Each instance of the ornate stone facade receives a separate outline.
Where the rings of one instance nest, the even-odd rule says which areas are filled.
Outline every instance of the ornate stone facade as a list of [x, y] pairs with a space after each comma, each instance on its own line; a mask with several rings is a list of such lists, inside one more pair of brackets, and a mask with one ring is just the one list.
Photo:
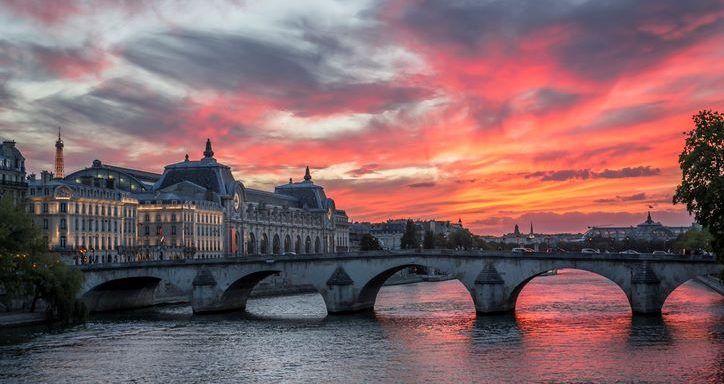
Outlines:
[[[31, 188], [34, 213], [46, 232], [51, 247], [75, 255], [91, 246], [103, 256], [99, 260], [128, 261], [142, 259], [206, 258], [255, 255], [274, 255], [341, 252], [349, 250], [349, 224], [345, 211], [337, 210], [333, 200], [326, 197], [323, 187], [313, 183], [308, 167], [303, 181], [281, 185], [271, 192], [248, 188], [232, 176], [231, 168], [216, 161], [209, 139], [203, 157], [198, 161], [186, 160], [166, 166], [162, 175], [107, 165], [96, 160], [91, 167], [70, 174], [63, 179], [34, 182]], [[61, 221], [87, 220], [115, 220], [116, 216], [100, 214], [59, 212], [61, 204], [100, 206], [132, 213], [131, 217], [119, 216], [123, 231], [106, 233], [106, 228], [101, 226], [101, 233], [96, 234], [97, 224], [89, 234], [68, 229], [60, 230]], [[54, 193], [59, 188], [67, 188], [67, 198]], [[99, 201], [85, 201], [88, 194], [101, 196]]]
[[51, 250], [57, 251], [76, 262], [96, 262], [125, 261], [121, 250], [136, 247], [136, 220], [138, 201], [132, 194], [119, 190], [80, 184], [67, 180], [53, 179], [52, 174], [44, 172], [40, 180], [30, 179], [28, 185], [28, 208], [33, 215], [37, 226], [41, 229]]
[[27, 189], [27, 185], [25, 181], [25, 159], [16, 146], [15, 141], [4, 141], [0, 146], [0, 196], [9, 195], [13, 198], [15, 202], [19, 202], [23, 200]]

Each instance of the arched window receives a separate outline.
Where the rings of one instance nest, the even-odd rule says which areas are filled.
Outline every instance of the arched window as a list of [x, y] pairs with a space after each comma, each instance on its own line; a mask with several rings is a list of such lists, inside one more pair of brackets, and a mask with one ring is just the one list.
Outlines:
[[273, 238], [273, 249], [272, 247], [273, 254], [280, 254], [281, 252], [281, 248], [280, 239], [278, 234], [275, 234]]
[[267, 254], [268, 252], [268, 238], [266, 234], [262, 234], [260, 241], [260, 254]]
[[247, 254], [250, 255], [256, 254], [256, 238], [254, 234], [250, 232], [249, 235], [249, 239], [247, 245]]
[[287, 253], [291, 252], [292, 251], [291, 248], [292, 247], [291, 243], [291, 239], [289, 235], [287, 235], [285, 236], [284, 247], [284, 252]]

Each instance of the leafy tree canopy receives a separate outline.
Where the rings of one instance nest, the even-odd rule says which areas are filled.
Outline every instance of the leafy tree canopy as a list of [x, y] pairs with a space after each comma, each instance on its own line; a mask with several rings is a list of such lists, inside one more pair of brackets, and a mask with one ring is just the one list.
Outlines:
[[417, 248], [420, 242], [419, 239], [416, 226], [413, 220], [408, 219], [406, 223], [405, 231], [401, 239], [401, 249], [410, 249]]
[[378, 239], [372, 235], [367, 233], [361, 237], [360, 242], [360, 250], [365, 251], [378, 250], [382, 250], [382, 247]]
[[47, 251], [47, 246], [31, 217], [21, 206], [16, 206], [8, 195], [0, 199], [0, 281], [6, 292], [6, 300], [33, 298], [32, 310], [38, 299], [47, 301], [50, 318], [66, 322], [79, 313], [79, 304], [75, 298], [82, 285], [83, 277], [81, 272], [62, 263], [58, 256]]
[[687, 210], [694, 215], [697, 222], [708, 229], [712, 236], [711, 244], [720, 261], [724, 263], [724, 115], [715, 111], [704, 110], [693, 116], [695, 126], [693, 130], [685, 133], [686, 137], [685, 146], [679, 157], [679, 162], [682, 173], [682, 180], [673, 198], [673, 203], [686, 203]]

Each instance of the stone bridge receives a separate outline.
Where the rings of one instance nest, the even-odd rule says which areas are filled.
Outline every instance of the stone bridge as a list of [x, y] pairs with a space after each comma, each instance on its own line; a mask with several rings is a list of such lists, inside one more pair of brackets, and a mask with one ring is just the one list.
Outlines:
[[248, 297], [255, 285], [268, 276], [283, 273], [291, 284], [309, 284], [322, 295], [329, 313], [343, 313], [373, 310], [379, 289], [388, 278], [402, 269], [415, 266], [435, 269], [452, 275], [470, 291], [477, 313], [494, 313], [514, 310], [518, 295], [528, 282], [549, 270], [571, 268], [592, 272], [613, 281], [625, 294], [634, 314], [659, 314], [668, 295], [680, 285], [697, 276], [719, 273], [724, 267], [711, 260], [640, 254], [517, 253], [503, 252], [429, 250], [394, 252], [377, 251], [339, 254], [293, 255], [269, 257], [151, 261], [138, 263], [85, 265], [80, 267], [86, 277], [81, 296], [91, 311], [115, 310], [153, 305], [160, 286], [171, 286], [186, 295], [195, 314], [245, 309]]

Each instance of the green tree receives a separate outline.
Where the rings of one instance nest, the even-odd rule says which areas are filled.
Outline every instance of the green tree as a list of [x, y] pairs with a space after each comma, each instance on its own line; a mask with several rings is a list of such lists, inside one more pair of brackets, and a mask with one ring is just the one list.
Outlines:
[[382, 250], [382, 247], [378, 239], [372, 235], [367, 233], [361, 237], [360, 242], [360, 251]]
[[440, 249], [448, 248], [448, 240], [447, 238], [444, 234], [440, 233], [434, 236], [434, 247], [437, 248], [442, 248]]
[[46, 302], [50, 319], [68, 322], [82, 311], [81, 305], [75, 298], [82, 285], [83, 277], [81, 272], [62, 263], [58, 255], [48, 253], [46, 244], [38, 230], [34, 225], [32, 218], [21, 206], [16, 206], [11, 198], [7, 196], [0, 200], [0, 281], [5, 288], [7, 300], [33, 298], [31, 307], [33, 311], [38, 300], [42, 299]]
[[406, 223], [405, 231], [401, 239], [401, 249], [413, 249], [419, 247], [419, 239], [416, 226], [413, 220], [408, 219]]
[[428, 230], [427, 232], [426, 230], [423, 240], [423, 248], [426, 249], [431, 249], [435, 248], [435, 237], [433, 233], [433, 232]]
[[472, 248], [473, 244], [473, 236], [468, 229], [461, 229], [450, 233], [448, 237], [448, 247], [452, 249], [463, 249], [467, 250]]
[[707, 229], [700, 230], [696, 229], [692, 229], [684, 233], [679, 235], [672, 245], [674, 252], [679, 253], [686, 250], [691, 250], [702, 249], [706, 251], [711, 251], [712, 240], [713, 238]]
[[714, 111], [704, 110], [693, 116], [695, 128], [689, 132], [685, 132], [686, 137], [685, 146], [679, 157], [679, 162], [682, 173], [682, 180], [673, 197], [673, 203], [685, 203], [689, 213], [693, 213], [697, 222], [708, 229], [712, 236], [711, 245], [720, 262], [724, 263], [724, 115]]

